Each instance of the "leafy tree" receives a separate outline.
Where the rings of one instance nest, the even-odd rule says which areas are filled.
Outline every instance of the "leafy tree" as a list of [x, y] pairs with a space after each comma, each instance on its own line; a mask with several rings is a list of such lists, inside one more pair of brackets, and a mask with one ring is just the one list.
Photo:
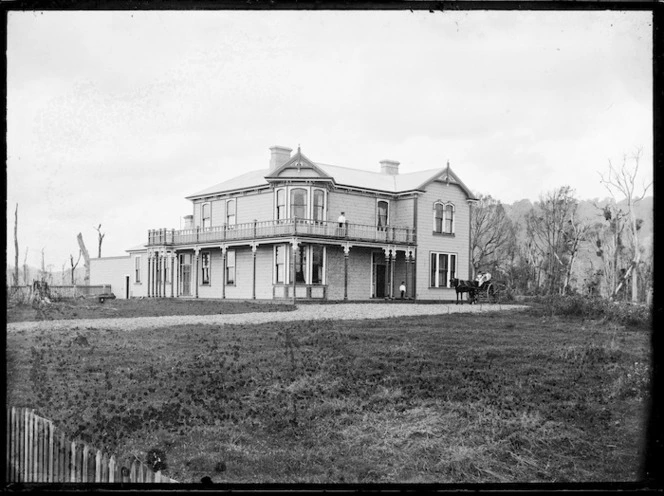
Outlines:
[[494, 199], [489, 195], [480, 195], [478, 202], [471, 208], [470, 233], [472, 277], [474, 278], [477, 271], [482, 270], [498, 270], [504, 273], [508, 271], [510, 258], [514, 256], [514, 243], [516, 236], [515, 227], [507, 215], [503, 206], [499, 200]]
[[573, 266], [579, 251], [580, 242], [586, 238], [589, 227], [579, 220], [577, 214], [578, 202], [571, 187], [565, 186], [540, 196], [540, 201], [531, 209], [526, 218], [526, 226], [528, 241], [527, 252], [533, 266], [537, 268], [537, 286], [543, 286], [546, 293], [564, 293], [570, 289], [570, 283]]

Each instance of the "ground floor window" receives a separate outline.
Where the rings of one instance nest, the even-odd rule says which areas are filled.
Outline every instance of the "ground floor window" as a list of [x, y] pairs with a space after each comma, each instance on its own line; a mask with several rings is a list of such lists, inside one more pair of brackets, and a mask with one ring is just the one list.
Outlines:
[[141, 281], [141, 258], [142, 257], [139, 256], [135, 257], [135, 283], [140, 283]]
[[206, 285], [210, 284], [210, 252], [201, 252], [201, 284]]
[[278, 245], [274, 247], [274, 275], [273, 279], [276, 284], [290, 284], [292, 281], [292, 272], [294, 263], [296, 283], [313, 284], [324, 284], [325, 264], [325, 247], [318, 245], [300, 245], [293, 258], [293, 252], [292, 245], [288, 244]]
[[274, 247], [275, 271], [275, 275], [274, 279], [275, 283], [287, 283], [286, 274], [286, 245], [279, 245]]
[[456, 255], [447, 253], [432, 252], [430, 259], [430, 287], [451, 287], [450, 279], [454, 278], [456, 273]]
[[191, 291], [191, 272], [192, 254], [190, 253], [179, 254], [180, 275], [179, 273], [180, 289], [180, 295], [190, 295]]
[[314, 245], [310, 247], [311, 251], [311, 284], [323, 284], [324, 274], [324, 247], [319, 245]]
[[295, 253], [295, 279], [296, 283], [306, 283], [307, 259], [307, 255], [308, 247], [302, 245]]
[[236, 258], [236, 254], [235, 250], [227, 250], [226, 257], [226, 265], [225, 270], [226, 274], [226, 285], [235, 285], [235, 274]]

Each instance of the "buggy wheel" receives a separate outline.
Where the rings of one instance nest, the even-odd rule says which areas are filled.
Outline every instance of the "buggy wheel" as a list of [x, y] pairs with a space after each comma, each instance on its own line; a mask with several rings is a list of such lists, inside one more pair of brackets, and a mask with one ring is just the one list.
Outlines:
[[498, 298], [496, 289], [492, 283], [489, 283], [488, 288], [487, 286], [486, 293], [489, 300], [494, 303], [496, 302]]

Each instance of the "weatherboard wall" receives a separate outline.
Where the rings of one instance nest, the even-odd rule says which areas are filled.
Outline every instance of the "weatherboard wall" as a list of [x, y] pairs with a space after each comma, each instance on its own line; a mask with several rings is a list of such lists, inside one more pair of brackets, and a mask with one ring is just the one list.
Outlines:
[[[449, 288], [431, 288], [430, 283], [430, 253], [435, 252], [441, 252], [455, 254], [457, 258], [456, 271], [457, 278], [469, 279], [469, 233], [470, 209], [465, 192], [457, 184], [434, 181], [428, 185], [425, 192], [419, 197], [417, 211], [417, 256], [416, 260], [417, 272], [416, 290], [418, 299], [432, 300], [441, 299], [455, 299], [455, 290]], [[454, 229], [454, 236], [441, 234], [433, 232], [433, 219], [434, 205], [437, 201], [452, 202], [455, 208]]]

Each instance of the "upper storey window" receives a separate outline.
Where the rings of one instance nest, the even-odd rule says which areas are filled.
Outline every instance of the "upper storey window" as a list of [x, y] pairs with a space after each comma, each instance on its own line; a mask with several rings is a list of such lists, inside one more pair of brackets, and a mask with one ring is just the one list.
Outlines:
[[201, 207], [201, 217], [202, 221], [201, 224], [203, 229], [209, 228], [211, 226], [210, 207], [210, 203], [204, 203]]
[[321, 222], [325, 220], [324, 216], [325, 212], [325, 196], [324, 191], [317, 189], [313, 190], [313, 220], [317, 222]]
[[295, 188], [291, 190], [290, 200], [291, 212], [290, 218], [294, 219], [307, 219], [307, 190], [302, 188]]
[[284, 189], [278, 189], [276, 192], [276, 220], [284, 220], [286, 217], [286, 194]]
[[236, 225], [236, 202], [235, 198], [230, 200], [227, 200], [226, 205], [226, 225]]
[[445, 206], [444, 217], [444, 232], [450, 234], [454, 232], [454, 207], [451, 203]]
[[304, 220], [312, 220], [316, 222], [324, 222], [326, 214], [326, 194], [325, 190], [313, 187], [291, 186], [275, 189], [274, 216], [275, 220], [297, 219]]
[[436, 202], [434, 205], [433, 216], [433, 231], [436, 233], [454, 234], [454, 205], [450, 203], [444, 204], [440, 202]]
[[384, 228], [388, 225], [389, 219], [389, 202], [380, 199], [377, 203], [377, 224], [378, 228]]

